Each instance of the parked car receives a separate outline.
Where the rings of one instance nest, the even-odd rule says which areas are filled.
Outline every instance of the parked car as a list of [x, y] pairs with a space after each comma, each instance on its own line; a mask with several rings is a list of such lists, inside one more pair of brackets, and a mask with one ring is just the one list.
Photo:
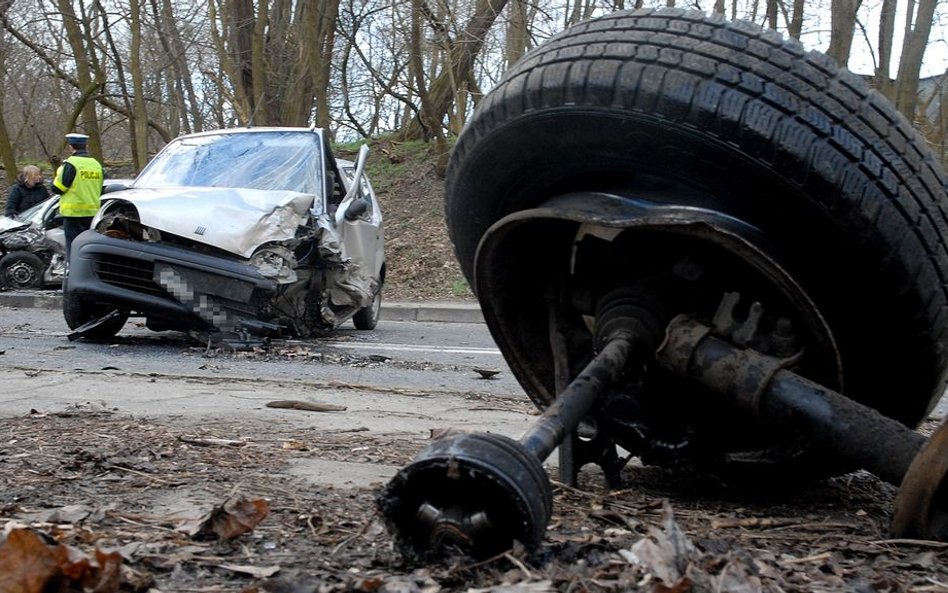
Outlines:
[[0, 216], [0, 290], [17, 290], [39, 288], [44, 286], [59, 285], [62, 281], [65, 269], [65, 243], [61, 220], [58, 216], [59, 196], [54, 196], [25, 210], [13, 218]]
[[89, 230], [75, 239], [64, 294], [64, 316], [75, 337], [106, 340], [120, 331], [129, 316], [143, 316], [149, 329], [185, 331], [219, 340], [251, 342], [273, 336], [309, 337], [334, 329], [351, 318], [358, 329], [373, 329], [378, 321], [385, 270], [382, 213], [364, 169], [368, 148], [363, 146], [355, 162], [334, 159], [324, 130], [313, 128], [243, 128], [184, 135], [168, 144], [127, 188], [112, 186]]

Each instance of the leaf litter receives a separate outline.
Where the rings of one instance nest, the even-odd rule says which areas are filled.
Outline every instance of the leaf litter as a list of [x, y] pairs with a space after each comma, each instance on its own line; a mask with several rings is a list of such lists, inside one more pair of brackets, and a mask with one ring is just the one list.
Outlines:
[[[583, 470], [578, 488], [554, 482], [554, 512], [543, 545], [531, 553], [517, 547], [484, 561], [459, 558], [442, 565], [411, 566], [397, 554], [373, 503], [377, 488], [334, 488], [297, 477], [286, 470], [294, 459], [312, 458], [402, 467], [428, 443], [428, 436], [375, 435], [364, 431], [325, 431], [229, 420], [184, 427], [121, 415], [71, 409], [68, 413], [0, 419], [0, 593], [38, 593], [148, 591], [278, 593], [496, 591], [527, 593], [554, 591], [647, 591], [652, 593], [853, 591], [948, 592], [948, 545], [889, 539], [886, 532], [895, 489], [864, 472], [813, 482], [731, 484], [692, 472], [630, 466], [623, 474], [627, 489], [607, 491], [597, 469]], [[206, 446], [234, 441], [242, 446]]]

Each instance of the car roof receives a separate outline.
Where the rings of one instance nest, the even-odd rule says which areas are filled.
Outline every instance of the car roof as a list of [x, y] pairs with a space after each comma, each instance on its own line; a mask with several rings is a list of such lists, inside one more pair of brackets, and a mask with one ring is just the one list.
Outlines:
[[233, 134], [250, 134], [264, 132], [285, 132], [312, 133], [322, 137], [326, 136], [323, 128], [311, 127], [267, 126], [260, 126], [258, 127], [245, 127], [225, 128], [205, 131], [179, 136], [175, 139], [189, 138], [193, 138], [212, 135]]

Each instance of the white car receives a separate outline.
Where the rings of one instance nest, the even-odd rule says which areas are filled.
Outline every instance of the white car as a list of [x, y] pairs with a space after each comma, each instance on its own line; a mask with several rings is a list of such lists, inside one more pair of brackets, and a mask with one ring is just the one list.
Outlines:
[[90, 230], [83, 233], [72, 244], [69, 272], [64, 287], [64, 315], [74, 338], [106, 339], [118, 333], [129, 316], [141, 316], [152, 330], [180, 330], [223, 341], [251, 343], [274, 336], [308, 337], [332, 330], [351, 318], [358, 329], [373, 329], [378, 321], [385, 270], [382, 213], [364, 170], [368, 149], [363, 145], [355, 162], [334, 159], [324, 130], [313, 128], [244, 128], [206, 132], [179, 137], [161, 150], [127, 189], [109, 187]]

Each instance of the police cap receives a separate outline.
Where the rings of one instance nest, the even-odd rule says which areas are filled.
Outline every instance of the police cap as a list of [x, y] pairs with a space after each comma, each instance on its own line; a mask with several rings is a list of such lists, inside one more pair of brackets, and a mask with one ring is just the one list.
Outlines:
[[89, 136], [85, 134], [77, 133], [70, 133], [65, 136], [68, 143], [72, 146], [86, 146], [88, 142]]

